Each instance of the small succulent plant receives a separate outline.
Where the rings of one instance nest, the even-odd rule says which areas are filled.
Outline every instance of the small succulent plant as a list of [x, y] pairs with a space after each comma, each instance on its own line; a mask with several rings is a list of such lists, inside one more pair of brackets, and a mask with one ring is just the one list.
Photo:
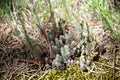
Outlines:
[[86, 60], [85, 57], [86, 56], [82, 53], [81, 52], [80, 62], [80, 66], [81, 70], [86, 72], [87, 70], [88, 72], [87, 66], [91, 65], [90, 64], [90, 60]]
[[53, 60], [52, 65], [57, 67], [58, 68], [62, 70], [65, 70], [66, 68], [66, 63], [63, 62], [63, 57], [58, 54], [57, 54], [55, 59]]
[[62, 63], [62, 56], [61, 56], [58, 54], [57, 54], [55, 59], [53, 61], [52, 66], [56, 66], [58, 68], [62, 65], [61, 61]]
[[68, 65], [74, 65], [74, 62], [76, 62], [72, 59], [68, 59], [67, 62]]
[[89, 71], [88, 70], [86, 65], [82, 62], [80, 62], [80, 69], [85, 72]]
[[55, 61], [60, 62], [62, 62], [62, 56], [61, 56], [58, 54], [57, 53], [55, 60]]
[[90, 66], [90, 62], [91, 64], [90, 60], [86, 60], [86, 65], [89, 66]]
[[73, 37], [71, 32], [69, 31], [68, 30], [68, 34], [65, 35], [66, 42], [69, 42], [72, 38]]
[[59, 53], [60, 51], [59, 47], [52, 45], [52, 48], [55, 53]]
[[63, 42], [60, 38], [59, 40], [60, 46], [64, 45], [63, 44]]
[[55, 38], [55, 43], [58, 47], [60, 44], [60, 43], [58, 39], [59, 38]]
[[58, 62], [54, 60], [53, 62], [53, 66], [54, 64], [57, 68], [61, 67], [62, 63]]
[[86, 61], [84, 55], [81, 55], [80, 60], [82, 63], [86, 63]]
[[75, 21], [76, 31], [76, 37], [79, 41], [81, 38], [81, 32], [82, 34], [81, 29], [78, 23], [76, 22]]
[[63, 58], [64, 61], [66, 62], [70, 57], [69, 46], [67, 45], [63, 46], [65, 47], [61, 47], [61, 54]]

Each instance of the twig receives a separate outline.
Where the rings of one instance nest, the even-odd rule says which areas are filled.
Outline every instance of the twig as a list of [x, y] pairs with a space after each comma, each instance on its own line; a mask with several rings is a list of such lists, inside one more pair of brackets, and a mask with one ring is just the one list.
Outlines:
[[42, 29], [40, 24], [37, 24], [37, 25], [40, 30], [41, 34], [43, 34], [45, 37], [49, 46], [50, 56], [51, 59], [52, 57], [52, 53], [53, 55], [52, 48], [51, 42], [50, 42], [48, 37], [43, 29]]
[[46, 71], [45, 72], [38, 80], [41, 80], [50, 70]]
[[[113, 68], [109, 65], [98, 62], [95, 62], [95, 63], [106, 66], [106, 67]], [[120, 68], [116, 67], [115, 68], [116, 70], [120, 70]]]
[[41, 69], [40, 67], [39, 70], [38, 70], [31, 76], [30, 76], [28, 80], [32, 80], [36, 75], [39, 75], [37, 74]]
[[39, 63], [37, 61], [24, 59], [18, 59], [18, 60], [26, 62], [36, 64], [34, 65], [39, 65]]

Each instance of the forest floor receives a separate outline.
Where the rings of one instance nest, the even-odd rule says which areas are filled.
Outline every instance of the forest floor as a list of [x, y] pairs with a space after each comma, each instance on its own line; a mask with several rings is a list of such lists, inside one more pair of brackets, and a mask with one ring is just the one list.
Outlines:
[[[35, 13], [31, 13], [29, 9], [27, 9], [24, 11], [17, 11], [11, 15], [12, 20], [6, 20], [0, 19], [0, 79], [3, 80], [111, 80], [115, 79], [116, 80], [120, 80], [120, 41], [114, 37], [114, 35], [112, 31], [116, 31], [120, 29], [119, 17], [115, 22], [117, 23], [110, 30], [105, 27], [106, 25], [103, 24], [99, 13], [95, 18], [95, 15], [94, 8], [88, 8], [88, 5], [85, 6], [84, 0], [83, 2], [79, 2], [79, 0], [76, 0], [70, 3], [71, 9], [67, 10], [67, 8], [65, 9], [66, 13], [65, 14], [67, 15], [63, 15], [61, 11], [57, 8], [53, 9], [50, 14], [45, 14], [43, 18], [40, 16], [48, 11], [39, 13], [36, 17]], [[37, 18], [37, 17], [40, 18], [40, 22]], [[44, 6], [46, 9], [48, 8]], [[113, 15], [117, 15], [115, 14], [113, 13]]]

